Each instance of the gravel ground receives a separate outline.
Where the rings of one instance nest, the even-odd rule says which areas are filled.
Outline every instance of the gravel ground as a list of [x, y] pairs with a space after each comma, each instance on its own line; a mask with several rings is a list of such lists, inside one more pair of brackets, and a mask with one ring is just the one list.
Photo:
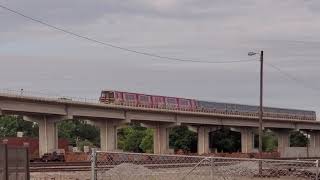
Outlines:
[[257, 174], [259, 171], [258, 167], [258, 162], [250, 161], [243, 161], [245, 162], [240, 162], [233, 165], [225, 166], [218, 166], [214, 169], [214, 173], [226, 175], [232, 175], [249, 176], [255, 174]]
[[75, 172], [35, 172], [31, 173], [30, 178], [32, 180], [90, 180], [90, 172], [86, 171], [79, 171]]

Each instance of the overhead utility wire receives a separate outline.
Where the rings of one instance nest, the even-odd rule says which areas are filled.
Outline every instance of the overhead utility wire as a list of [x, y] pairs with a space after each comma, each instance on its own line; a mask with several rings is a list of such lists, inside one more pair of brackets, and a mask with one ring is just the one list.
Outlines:
[[276, 70], [288, 78], [296, 82], [296, 83], [300, 84], [306, 88], [311, 89], [319, 93], [320, 92], [320, 88], [314, 87], [309, 85], [302, 80], [295, 77], [288, 73], [284, 71], [280, 68], [272, 64], [268, 63], [265, 62], [265, 64]]
[[71, 31], [55, 26], [48, 23], [32, 17], [26, 15], [18, 11], [9, 8], [5, 6], [0, 4], [0, 7], [15, 14], [23, 17], [30, 20], [41, 24], [51, 28], [65, 33], [79, 38], [83, 39], [100, 44], [125, 51], [142, 55], [164, 59], [176, 61], [187, 62], [207, 63], [221, 63], [219, 64], [226, 63], [235, 63], [246, 62], [257, 61], [255, 60], [243, 60], [223, 61], [204, 61], [188, 59], [184, 59], [166, 56], [151, 53], [140, 51], [135, 50], [115, 45], [105, 42], [101, 41], [91, 38], [90, 37], [75, 33]]

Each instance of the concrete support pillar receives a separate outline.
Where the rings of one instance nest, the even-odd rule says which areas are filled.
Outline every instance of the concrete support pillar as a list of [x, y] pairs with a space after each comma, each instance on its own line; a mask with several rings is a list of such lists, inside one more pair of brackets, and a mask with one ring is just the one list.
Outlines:
[[244, 153], [249, 153], [253, 152], [254, 148], [254, 134], [252, 129], [250, 128], [242, 128], [240, 129], [241, 137], [241, 152]]
[[154, 127], [154, 138], [153, 136], [154, 152], [156, 154], [166, 154], [168, 152], [169, 146], [169, 129], [165, 126], [157, 125], [159, 126]]
[[141, 123], [142, 126], [147, 128], [151, 128], [154, 130], [153, 143], [153, 150], [154, 154], [166, 154], [174, 152], [169, 149], [169, 133], [170, 128], [182, 125], [179, 123], [164, 123], [150, 122], [148, 123]]
[[288, 130], [282, 129], [284, 130], [275, 130], [276, 133], [278, 137], [278, 152], [280, 153], [280, 157], [284, 157], [286, 150], [286, 148], [290, 147], [290, 131]]
[[46, 118], [44, 118], [44, 120], [39, 122], [38, 124], [39, 128], [39, 155], [43, 155], [45, 153], [50, 153], [54, 151], [56, 149], [58, 149], [58, 132], [57, 123]]
[[115, 151], [117, 148], [117, 127], [112, 120], [105, 120], [107, 121], [100, 122], [99, 124], [100, 132], [100, 142], [101, 150], [104, 151]]
[[320, 132], [318, 131], [311, 131], [313, 132], [309, 132], [310, 137], [309, 142], [310, 140], [309, 144], [309, 147], [312, 148], [320, 148]]
[[197, 132], [198, 130], [198, 154], [208, 154], [210, 152], [209, 145], [209, 129], [207, 127], [201, 126], [199, 126]]
[[319, 157], [320, 155], [320, 131], [308, 131], [310, 132], [306, 132], [309, 134], [310, 138], [309, 137], [309, 142], [308, 146], [309, 146], [307, 149], [307, 156], [310, 157]]
[[38, 123], [39, 129], [39, 155], [40, 157], [46, 153], [51, 153], [55, 150], [58, 149], [58, 132], [57, 123], [67, 118], [63, 116], [59, 117], [51, 116], [53, 117], [45, 116], [24, 116], [24, 120], [25, 120]]

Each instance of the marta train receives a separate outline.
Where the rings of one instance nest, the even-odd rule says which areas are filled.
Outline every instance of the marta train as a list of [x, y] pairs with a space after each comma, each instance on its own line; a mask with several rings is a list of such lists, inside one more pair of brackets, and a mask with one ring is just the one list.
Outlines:
[[[204, 112], [237, 114], [253, 116], [257, 115], [259, 111], [259, 106], [248, 105], [227, 103], [215, 102], [204, 101], [192, 99], [173, 97], [162, 96], [156, 95], [150, 95], [138, 93], [126, 92], [110, 90], [103, 90], [99, 99], [100, 102], [103, 103], [119, 105], [125, 105], [141, 107], [152, 108], [167, 109], [172, 110], [195, 111], [200, 111]], [[290, 109], [269, 107], [263, 107], [264, 117], [283, 118], [293, 119], [310, 120], [316, 120], [316, 112], [307, 110]]]

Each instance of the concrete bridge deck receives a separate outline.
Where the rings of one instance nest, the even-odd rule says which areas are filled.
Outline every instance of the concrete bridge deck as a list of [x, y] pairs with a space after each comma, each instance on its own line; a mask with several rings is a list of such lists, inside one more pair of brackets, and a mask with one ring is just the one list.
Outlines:
[[[165, 153], [168, 148], [168, 133], [167, 129], [174, 126], [185, 125], [193, 127], [198, 133], [198, 151], [200, 154], [209, 152], [208, 134], [209, 132], [222, 126], [227, 126], [235, 128], [241, 132], [242, 148], [242, 152], [249, 152], [253, 150], [253, 134], [256, 130], [258, 126], [258, 115], [252, 114], [229, 113], [215, 112], [195, 112], [180, 110], [175, 110], [152, 108], [119, 105], [105, 104], [97, 102], [87, 102], [64, 99], [52, 98], [33, 96], [26, 96], [19, 94], [0, 93], [0, 115], [23, 115], [25, 120], [36, 122], [39, 124], [39, 144], [40, 154], [48, 152], [52, 149], [57, 148], [57, 130], [56, 126], [57, 122], [67, 119], [80, 119], [91, 120], [100, 128], [101, 146], [102, 150], [116, 150], [116, 135], [117, 127], [136, 121], [141, 122], [147, 126], [155, 129], [154, 140], [154, 149], [155, 153]], [[279, 134], [279, 151], [283, 151], [284, 147], [288, 147], [288, 130], [304, 130], [312, 133], [318, 136], [311, 144], [320, 148], [320, 138], [317, 138], [320, 133], [320, 121], [295, 119], [264, 117], [263, 127], [272, 129]]]

